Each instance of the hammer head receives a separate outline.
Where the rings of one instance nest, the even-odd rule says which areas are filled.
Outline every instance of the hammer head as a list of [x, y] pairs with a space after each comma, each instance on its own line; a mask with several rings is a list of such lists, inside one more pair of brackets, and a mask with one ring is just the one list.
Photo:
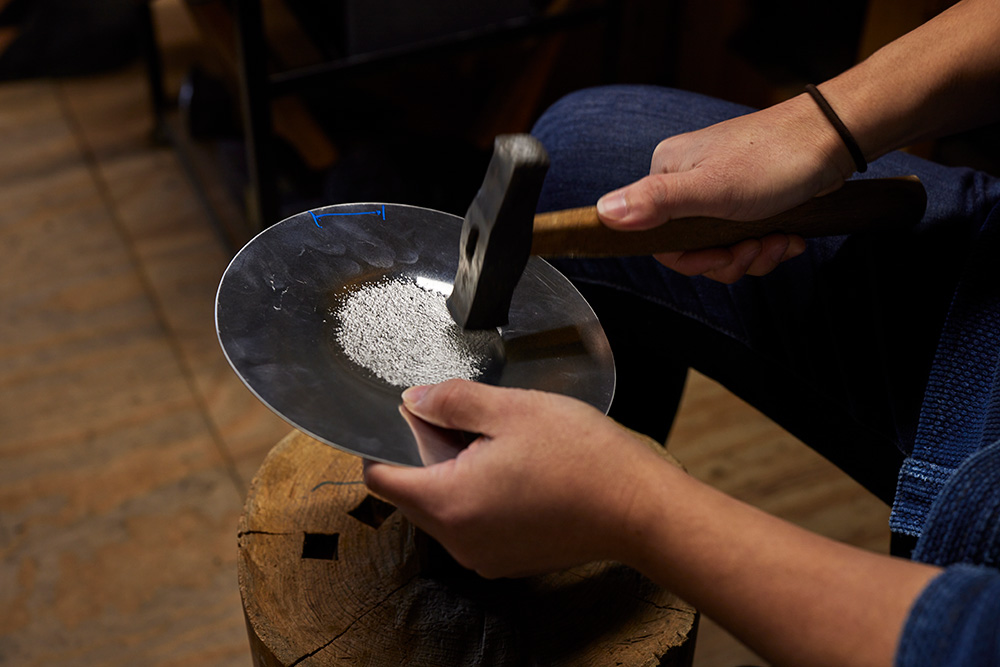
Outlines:
[[493, 154], [482, 185], [466, 213], [459, 246], [459, 262], [452, 293], [446, 303], [455, 321], [465, 329], [493, 328], [507, 323], [512, 296], [530, 255], [534, 214], [543, 181], [549, 165], [548, 155], [539, 141], [528, 134], [499, 135], [495, 140]]

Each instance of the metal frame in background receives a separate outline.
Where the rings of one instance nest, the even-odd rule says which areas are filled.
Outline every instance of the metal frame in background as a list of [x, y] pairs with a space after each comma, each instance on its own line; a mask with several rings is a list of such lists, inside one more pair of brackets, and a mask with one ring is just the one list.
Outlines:
[[[261, 0], [228, 0], [235, 18], [240, 111], [244, 129], [244, 145], [249, 182], [244, 204], [244, 213], [252, 233], [278, 222], [280, 206], [274, 156], [272, 98], [318, 85], [331, 85], [348, 77], [362, 75], [415, 59], [439, 56], [494, 44], [563, 31], [588, 24], [604, 22], [605, 26], [604, 80], [613, 80], [617, 66], [623, 0], [606, 0], [596, 5], [550, 15], [523, 17], [406, 46], [351, 56], [308, 67], [273, 73], [268, 72]], [[143, 21], [146, 44], [146, 62], [157, 134], [162, 137], [170, 134], [165, 118], [167, 103], [163, 83], [162, 64], [156, 40], [154, 21], [149, 4], [152, 0], [141, 2], [145, 15]]]

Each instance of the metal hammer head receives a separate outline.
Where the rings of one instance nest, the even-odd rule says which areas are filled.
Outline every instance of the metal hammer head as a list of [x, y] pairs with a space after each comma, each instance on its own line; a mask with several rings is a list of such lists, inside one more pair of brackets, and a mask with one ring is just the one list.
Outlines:
[[512, 296], [530, 255], [534, 214], [543, 181], [549, 165], [548, 155], [539, 141], [528, 134], [499, 135], [495, 140], [493, 154], [482, 185], [466, 213], [459, 248], [459, 262], [452, 293], [446, 303], [456, 322], [464, 328], [481, 329], [496, 327], [507, 323]]

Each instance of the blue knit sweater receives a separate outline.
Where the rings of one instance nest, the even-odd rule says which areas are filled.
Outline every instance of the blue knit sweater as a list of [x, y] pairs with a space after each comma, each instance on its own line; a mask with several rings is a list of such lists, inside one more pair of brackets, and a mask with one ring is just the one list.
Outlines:
[[901, 469], [891, 520], [893, 531], [920, 537], [912, 558], [946, 567], [921, 594], [912, 608], [900, 640], [895, 663], [900, 666], [1000, 665], [1000, 206], [991, 212], [982, 228], [966, 272], [957, 289], [942, 334], [923, 405], [914, 450]]

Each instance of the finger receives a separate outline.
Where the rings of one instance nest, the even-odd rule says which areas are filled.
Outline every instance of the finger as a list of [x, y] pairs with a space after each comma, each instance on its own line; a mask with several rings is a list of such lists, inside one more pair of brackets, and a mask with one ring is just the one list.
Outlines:
[[366, 460], [363, 463], [363, 479], [367, 487], [375, 493], [396, 506], [404, 509], [413, 506], [416, 500], [423, 496], [429, 483], [428, 479], [429, 475], [427, 468], [411, 467]]
[[796, 235], [789, 235], [789, 245], [783, 258], [782, 261], [786, 261], [802, 254], [806, 251], [807, 243], [803, 237]]
[[761, 239], [762, 249], [760, 253], [753, 261], [747, 269], [747, 275], [763, 276], [774, 270], [778, 265], [803, 253], [806, 247], [805, 240], [800, 236], [776, 234]]
[[732, 252], [728, 248], [721, 247], [694, 251], [681, 251], [655, 254], [654, 258], [669, 268], [685, 276], [692, 276], [701, 275], [707, 272], [721, 269], [731, 264], [733, 260]]
[[781, 234], [773, 234], [760, 239], [761, 247], [759, 254], [755, 257], [746, 270], [747, 275], [762, 276], [771, 272], [782, 262], [790, 242], [788, 236]]
[[434, 425], [444, 428], [488, 435], [495, 433], [494, 425], [512, 412], [509, 404], [517, 399], [516, 390], [504, 389], [480, 383], [462, 380], [450, 380], [441, 384], [413, 387], [404, 391], [402, 396], [404, 405], [413, 414]]
[[705, 272], [703, 275], [709, 278], [725, 284], [730, 284], [734, 283], [746, 275], [750, 266], [759, 255], [762, 247], [760, 240], [756, 239], [748, 239], [728, 248], [733, 256], [732, 262], [724, 267]]

